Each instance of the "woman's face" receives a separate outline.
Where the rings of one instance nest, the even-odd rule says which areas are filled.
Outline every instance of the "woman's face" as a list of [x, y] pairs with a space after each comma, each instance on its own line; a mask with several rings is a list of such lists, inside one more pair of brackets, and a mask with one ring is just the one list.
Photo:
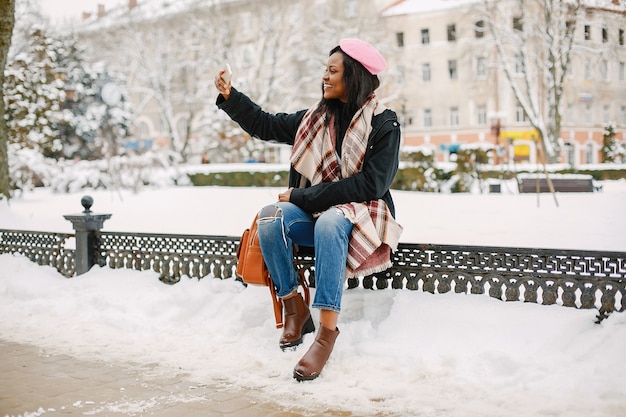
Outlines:
[[326, 100], [333, 99], [337, 99], [344, 103], [347, 103], [347, 90], [343, 79], [344, 71], [343, 55], [339, 52], [335, 52], [329, 57], [326, 70], [323, 77], [323, 96]]

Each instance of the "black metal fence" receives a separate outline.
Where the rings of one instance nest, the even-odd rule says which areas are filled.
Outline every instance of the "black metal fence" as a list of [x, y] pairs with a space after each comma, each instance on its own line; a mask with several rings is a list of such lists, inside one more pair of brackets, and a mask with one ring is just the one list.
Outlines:
[[[601, 314], [626, 310], [626, 252], [609, 252], [497, 247], [461, 246], [401, 243], [393, 256], [393, 266], [385, 272], [348, 280], [349, 289], [361, 286], [368, 289], [403, 289], [442, 293], [453, 291], [457, 293], [484, 294], [505, 301], [523, 301], [547, 305], [556, 304], [575, 308], [598, 309]], [[152, 270], [160, 274], [161, 280], [167, 283], [175, 283], [183, 277], [200, 278], [210, 276], [222, 279], [235, 277], [237, 248], [239, 237], [219, 236], [134, 233], [97, 231], [93, 240], [95, 247], [90, 252], [94, 258], [91, 263], [112, 268], [126, 268], [138, 270]], [[19, 253], [42, 265], [50, 265], [68, 278], [75, 274], [75, 249], [71, 248], [76, 236], [71, 234], [0, 229], [0, 253]], [[314, 256], [303, 252], [295, 260], [305, 271], [313, 287], [315, 285]]]
[[33, 231], [15, 230], [6, 230], [0, 229], [0, 254], [7, 253], [21, 254], [37, 264], [50, 266], [55, 268], [62, 274], [67, 277], [72, 277], [75, 273], [75, 251], [72, 247], [75, 234]]

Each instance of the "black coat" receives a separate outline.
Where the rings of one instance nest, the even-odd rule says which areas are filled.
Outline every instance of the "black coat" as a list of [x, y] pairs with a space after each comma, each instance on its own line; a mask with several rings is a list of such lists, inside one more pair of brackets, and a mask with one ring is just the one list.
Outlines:
[[[290, 201], [305, 210], [312, 213], [325, 210], [334, 205], [351, 202], [365, 202], [382, 198], [386, 203], [391, 213], [395, 217], [395, 207], [389, 190], [398, 169], [400, 140], [400, 127], [395, 112], [386, 108], [382, 113], [375, 115], [372, 120], [372, 128], [362, 166], [362, 171], [350, 177], [334, 182], [327, 182], [312, 186], [308, 183], [306, 188], [298, 188], [302, 176], [291, 166], [289, 178], [289, 187], [294, 187], [291, 193]], [[303, 110], [289, 114], [283, 113], [271, 114], [264, 111], [244, 94], [232, 88], [230, 98], [226, 100], [219, 94], [216, 105], [223, 110], [249, 134], [258, 139], [293, 145], [297, 130], [306, 112]]]

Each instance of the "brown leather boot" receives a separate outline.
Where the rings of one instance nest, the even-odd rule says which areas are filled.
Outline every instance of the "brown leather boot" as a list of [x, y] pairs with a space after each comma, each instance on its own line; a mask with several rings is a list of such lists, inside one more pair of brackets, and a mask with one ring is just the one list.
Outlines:
[[300, 360], [294, 368], [293, 377], [300, 382], [314, 379], [319, 376], [329, 357], [333, 349], [336, 339], [339, 334], [339, 329], [331, 330], [325, 327], [320, 324], [316, 339], [307, 352]]
[[284, 326], [283, 333], [280, 339], [279, 344], [280, 348], [284, 350], [301, 344], [303, 335], [315, 331], [315, 327], [308, 307], [305, 303], [300, 293], [293, 296], [282, 300], [285, 312], [284, 317]]

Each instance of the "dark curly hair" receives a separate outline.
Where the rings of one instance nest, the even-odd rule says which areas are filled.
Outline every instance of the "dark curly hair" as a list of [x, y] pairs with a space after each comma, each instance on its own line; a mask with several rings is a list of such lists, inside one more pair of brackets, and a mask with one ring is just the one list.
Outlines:
[[[330, 50], [329, 57], [337, 52], [342, 53], [344, 68], [343, 79], [347, 92], [347, 110], [350, 114], [354, 114], [371, 96], [379, 86], [380, 82], [377, 75], [372, 74], [360, 63], [351, 57], [342, 50], [339, 45]], [[326, 100], [323, 95], [315, 112], [316, 113], [325, 112], [327, 116], [326, 121], [328, 124], [332, 114], [338, 111], [339, 105], [339, 100], [335, 99]]]

